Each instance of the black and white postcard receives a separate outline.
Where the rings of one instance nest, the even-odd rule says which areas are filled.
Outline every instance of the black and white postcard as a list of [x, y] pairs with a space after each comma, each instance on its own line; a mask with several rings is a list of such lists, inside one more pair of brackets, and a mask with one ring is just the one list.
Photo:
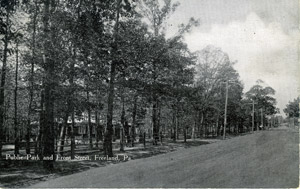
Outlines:
[[299, 0], [0, 0], [0, 188], [295, 188], [299, 187], [299, 109], [300, 105], [299, 18]]

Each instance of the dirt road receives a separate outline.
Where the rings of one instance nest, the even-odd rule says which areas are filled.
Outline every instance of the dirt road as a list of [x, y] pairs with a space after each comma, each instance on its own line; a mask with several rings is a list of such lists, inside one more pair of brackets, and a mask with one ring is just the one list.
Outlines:
[[66, 176], [40, 183], [30, 187], [199, 187], [203, 188], [210, 187], [249, 187], [294, 188], [299, 186], [299, 135], [297, 131], [286, 128], [282, 128], [269, 131], [263, 131], [253, 134], [242, 136], [216, 143], [180, 150], [173, 152], [148, 158], [135, 160], [124, 163], [93, 169], [88, 171]]

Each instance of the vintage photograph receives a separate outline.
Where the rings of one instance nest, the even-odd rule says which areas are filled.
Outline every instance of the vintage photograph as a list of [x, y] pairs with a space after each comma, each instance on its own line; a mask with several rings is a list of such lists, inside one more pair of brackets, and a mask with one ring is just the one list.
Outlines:
[[299, 0], [0, 0], [0, 188], [299, 188], [299, 132], [300, 80], [299, 44], [300, 40], [299, 23]]

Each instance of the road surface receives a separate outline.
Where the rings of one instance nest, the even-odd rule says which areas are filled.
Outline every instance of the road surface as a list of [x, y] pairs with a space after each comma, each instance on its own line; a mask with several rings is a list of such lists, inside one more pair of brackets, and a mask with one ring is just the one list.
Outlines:
[[134, 160], [123, 163], [111, 165], [105, 167], [97, 168], [67, 176], [62, 177], [37, 184], [29, 187], [115, 187], [175, 187], [197, 187], [202, 188], [213, 187], [253, 187], [258, 188], [262, 187], [279, 188], [294, 188], [299, 186], [299, 134], [294, 130], [286, 128], [283, 128], [270, 131], [262, 131], [249, 135], [237, 137], [232, 139], [192, 148], [179, 150], [178, 151], [143, 159]]

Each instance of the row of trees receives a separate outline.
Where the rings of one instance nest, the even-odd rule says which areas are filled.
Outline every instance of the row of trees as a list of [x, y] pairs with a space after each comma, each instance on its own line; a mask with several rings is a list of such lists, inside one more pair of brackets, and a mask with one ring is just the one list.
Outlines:
[[[243, 96], [243, 86], [231, 60], [221, 49], [209, 46], [200, 51], [192, 53], [184, 42], [184, 34], [190, 31], [194, 26], [198, 26], [198, 20], [191, 18], [187, 24], [180, 25], [174, 37], [166, 38], [165, 33], [167, 19], [176, 9], [179, 4], [166, 0], [162, 2], [150, 0], [133, 1], [127, 0], [28, 0], [20, 1], [2, 0], [0, 17], [1, 53], [2, 66], [0, 95], [0, 154], [3, 139], [12, 135], [15, 142], [15, 154], [19, 153], [18, 142], [25, 137], [27, 142], [26, 153], [31, 153], [30, 142], [32, 132], [38, 132], [36, 152], [42, 156], [49, 156], [55, 153], [54, 145], [56, 137], [65, 132], [70, 119], [72, 124], [70, 134], [72, 155], [74, 156], [75, 138], [74, 133], [75, 119], [84, 112], [88, 114], [89, 136], [89, 144], [93, 149], [91, 116], [95, 115], [97, 127], [97, 139], [102, 137], [104, 143], [101, 147], [107, 156], [113, 156], [112, 146], [114, 122], [120, 122], [123, 129], [129, 121], [132, 126], [131, 138], [133, 142], [136, 136], [135, 129], [142, 121], [144, 125], [139, 127], [142, 133], [152, 129], [153, 144], [157, 144], [161, 132], [167, 133], [176, 141], [180, 133], [184, 134], [185, 141], [189, 132], [193, 138], [207, 136], [211, 133], [219, 135], [223, 128], [225, 97], [228, 93], [227, 115], [229, 131], [241, 132], [250, 128], [252, 123], [251, 112], [263, 111], [262, 119], [258, 119], [259, 115], [255, 115], [255, 125], [267, 119], [267, 115], [276, 114], [274, 95], [275, 91], [270, 87], [263, 87], [261, 80]], [[53, 168], [53, 162], [45, 161], [45, 168]], [[38, 129], [33, 131], [32, 123], [38, 123]], [[253, 100], [255, 109], [250, 104]], [[103, 128], [102, 121], [106, 122]], [[59, 122], [62, 126], [58, 127]]]
[[291, 101], [287, 104], [285, 109], [283, 110], [289, 120], [289, 122], [292, 126], [299, 125], [299, 117], [300, 109], [299, 111], [300, 107], [300, 97], [297, 98], [292, 101]]

